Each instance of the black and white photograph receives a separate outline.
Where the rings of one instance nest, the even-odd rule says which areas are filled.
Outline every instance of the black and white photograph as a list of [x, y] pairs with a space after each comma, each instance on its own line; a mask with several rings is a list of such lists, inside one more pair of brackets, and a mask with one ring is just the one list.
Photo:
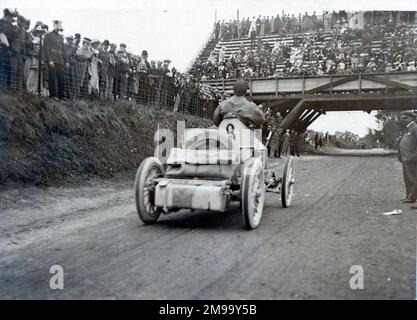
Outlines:
[[255, 316], [263, 311], [257, 300], [416, 300], [417, 132], [417, 8], [415, 0], [352, 1], [192, 0], [102, 0], [0, 0], [0, 28], [0, 300], [117, 300], [158, 301], [150, 318], [163, 317], [194, 318], [203, 315]]

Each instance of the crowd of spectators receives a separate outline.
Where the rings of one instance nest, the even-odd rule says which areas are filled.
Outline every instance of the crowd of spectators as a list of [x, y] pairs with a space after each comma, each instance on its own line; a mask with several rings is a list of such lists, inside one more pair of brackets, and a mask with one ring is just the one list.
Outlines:
[[[227, 40], [245, 37], [250, 37], [254, 35], [264, 36], [278, 34], [309, 32], [315, 32], [321, 29], [326, 31], [335, 28], [344, 24], [349, 24], [350, 19], [355, 16], [358, 12], [342, 11], [324, 11], [321, 15], [316, 15], [315, 10], [311, 16], [306, 11], [304, 15], [300, 13], [298, 16], [282, 13], [281, 18], [279, 14], [275, 16], [260, 16], [256, 17], [230, 20], [229, 21], [221, 20], [216, 21], [213, 34], [216, 39]], [[410, 24], [415, 24], [417, 19], [415, 11], [365, 11], [363, 14], [363, 23], [368, 26], [391, 25], [393, 26], [401, 23]]]
[[[417, 32], [415, 26], [408, 24], [395, 24], [389, 23], [371, 27], [366, 25], [362, 28], [352, 29], [346, 24], [336, 22], [329, 31], [325, 31], [321, 28], [312, 33], [296, 33], [291, 36], [292, 41], [289, 42], [286, 35], [277, 35], [273, 45], [266, 39], [258, 36], [255, 42], [247, 45], [242, 41], [239, 48], [228, 54], [226, 46], [222, 46], [219, 50], [213, 50], [206, 61], [200, 59], [195, 62], [190, 72], [197, 78], [201, 80], [245, 78], [270, 77], [316, 76], [337, 74], [368, 73], [403, 71], [415, 71], [417, 56]], [[372, 44], [374, 40], [379, 40], [377, 47]]]
[[178, 72], [175, 67], [171, 67], [169, 58], [162, 61], [149, 60], [147, 50], [143, 50], [140, 55], [130, 53], [126, 44], [122, 43], [118, 45], [107, 40], [90, 39], [79, 34], [64, 36], [61, 21], [53, 21], [52, 28], [40, 21], [36, 22], [31, 29], [31, 21], [19, 14], [16, 10], [4, 9], [4, 15], [0, 22], [0, 89], [21, 90], [50, 97], [56, 100], [65, 99], [77, 99], [83, 97], [93, 97], [101, 99], [124, 99], [135, 100], [139, 103], [161, 107], [173, 110], [197, 113], [197, 109], [208, 112], [207, 108], [217, 106], [217, 100], [222, 98], [219, 92], [210, 87], [202, 85], [191, 75]]

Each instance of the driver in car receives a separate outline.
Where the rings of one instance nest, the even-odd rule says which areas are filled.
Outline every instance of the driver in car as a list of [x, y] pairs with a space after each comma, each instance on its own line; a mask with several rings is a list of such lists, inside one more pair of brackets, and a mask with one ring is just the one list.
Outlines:
[[249, 127], [253, 127], [260, 128], [265, 121], [265, 115], [258, 107], [255, 103], [248, 101], [245, 97], [246, 92], [249, 88], [247, 81], [243, 80], [238, 80], [235, 84], [233, 88], [234, 92], [234, 96], [220, 103], [216, 109], [213, 116], [213, 122], [217, 127], [223, 119], [236, 118], [240, 120], [245, 126]]

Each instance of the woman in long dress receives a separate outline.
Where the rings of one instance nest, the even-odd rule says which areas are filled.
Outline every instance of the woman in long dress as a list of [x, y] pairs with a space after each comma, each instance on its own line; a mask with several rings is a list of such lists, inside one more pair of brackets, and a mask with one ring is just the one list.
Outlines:
[[99, 93], [99, 77], [98, 66], [101, 62], [101, 61], [98, 57], [99, 52], [98, 47], [99, 43], [98, 39], [97, 41], [93, 41], [91, 45], [92, 47], [92, 53], [91, 60], [88, 66], [88, 70], [90, 75], [90, 78], [88, 86], [88, 93], [90, 94], [93, 92], [98, 95]]
[[85, 87], [87, 86], [88, 76], [89, 61], [91, 60], [93, 53], [90, 46], [90, 41], [85, 39], [84, 40], [81, 47], [77, 49], [76, 55], [76, 59], [77, 63], [76, 62], [77, 76], [78, 86], [80, 87], [81, 95], [85, 95], [86, 93]]
[[[42, 34], [44, 33], [41, 24], [37, 25], [31, 32], [33, 37], [32, 43], [33, 47], [33, 55], [30, 68], [27, 82], [26, 87], [27, 87], [27, 91], [33, 94], [37, 94], [39, 87], [39, 57], [40, 43]], [[41, 72], [41, 82], [40, 80], [41, 88], [40, 88], [43, 93], [43, 87], [42, 85], [43, 81]]]

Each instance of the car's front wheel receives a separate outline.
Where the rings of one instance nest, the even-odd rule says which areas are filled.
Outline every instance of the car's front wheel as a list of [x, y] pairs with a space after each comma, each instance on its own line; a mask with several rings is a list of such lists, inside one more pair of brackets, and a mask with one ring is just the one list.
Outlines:
[[241, 202], [242, 214], [245, 226], [249, 230], [257, 228], [259, 225], [262, 217], [264, 205], [265, 195], [264, 170], [263, 169], [262, 162], [258, 159], [251, 158], [245, 164], [243, 170], [241, 192]]

